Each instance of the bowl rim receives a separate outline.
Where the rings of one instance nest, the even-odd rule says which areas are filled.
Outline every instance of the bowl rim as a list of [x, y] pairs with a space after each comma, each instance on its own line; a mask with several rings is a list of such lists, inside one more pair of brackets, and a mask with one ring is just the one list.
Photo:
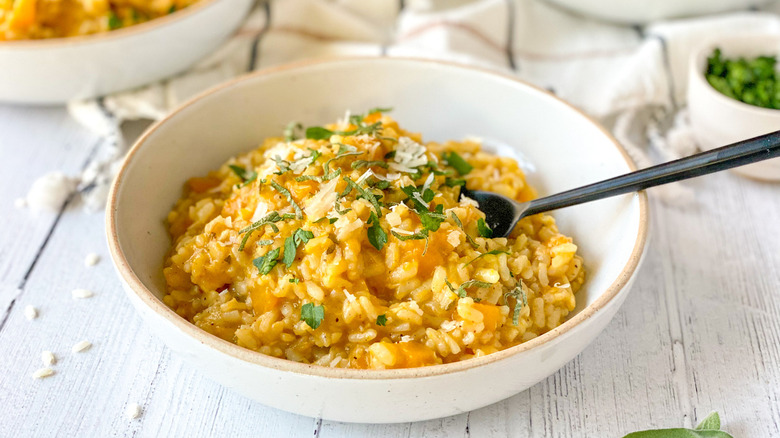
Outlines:
[[727, 42], [744, 40], [773, 41], [778, 44], [778, 53], [780, 53], [780, 33], [745, 31], [734, 35], [729, 35], [718, 37], [708, 38], [694, 49], [689, 59], [689, 69], [692, 80], [696, 81], [706, 89], [709, 94], [714, 95], [714, 99], [718, 102], [737, 110], [745, 112], [750, 112], [757, 116], [780, 117], [780, 109], [767, 108], [749, 104], [725, 95], [713, 87], [706, 79], [704, 70], [707, 59], [712, 51]]
[[648, 232], [648, 202], [646, 192], [637, 192], [639, 207], [639, 224], [633, 249], [626, 263], [617, 277], [595, 301], [554, 329], [524, 343], [484, 356], [451, 363], [423, 367], [383, 370], [336, 368], [301, 363], [265, 355], [222, 339], [199, 328], [176, 313], [153, 294], [135, 274], [124, 255], [119, 242], [116, 220], [118, 194], [129, 165], [135, 155], [146, 143], [147, 139], [171, 118], [210, 95], [220, 92], [257, 77], [282, 73], [314, 66], [353, 62], [378, 61], [393, 62], [397, 61], [439, 65], [469, 70], [507, 80], [539, 92], [578, 113], [603, 133], [619, 152], [632, 172], [636, 166], [629, 154], [605, 128], [583, 112], [548, 91], [507, 74], [484, 68], [465, 65], [447, 61], [422, 59], [409, 57], [342, 57], [307, 60], [264, 69], [240, 76], [203, 92], [187, 101], [148, 129], [136, 142], [127, 154], [119, 171], [112, 184], [106, 206], [106, 229], [109, 251], [117, 272], [124, 282], [126, 291], [134, 293], [153, 313], [193, 340], [213, 350], [250, 364], [307, 376], [343, 379], [376, 380], [388, 380], [433, 377], [469, 370], [496, 362], [550, 342], [573, 329], [597, 313], [613, 300], [625, 287], [637, 269], [645, 249]]
[[91, 34], [52, 38], [38, 39], [0, 40], [0, 50], [49, 49], [90, 44], [110, 40], [121, 39], [152, 31], [159, 27], [185, 19], [202, 11], [222, 0], [199, 0], [198, 2], [169, 14], [141, 23], [119, 29]]

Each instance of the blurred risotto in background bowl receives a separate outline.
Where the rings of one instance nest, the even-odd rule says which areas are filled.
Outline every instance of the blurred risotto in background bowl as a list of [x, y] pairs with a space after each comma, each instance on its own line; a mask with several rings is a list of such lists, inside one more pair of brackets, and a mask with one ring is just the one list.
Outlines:
[[460, 187], [494, 191], [523, 202], [535, 197], [516, 161], [481, 151], [479, 140], [422, 143], [421, 135], [407, 132], [379, 109], [324, 127], [309, 127], [299, 139], [300, 126], [291, 123], [284, 137], [268, 138], [258, 149], [232, 159], [208, 176], [191, 178], [167, 221], [174, 245], [165, 262], [164, 272], [168, 288], [165, 303], [197, 326], [230, 342], [272, 356], [329, 367], [383, 369], [428, 366], [482, 356], [528, 341], [560, 325], [575, 307], [575, 295], [586, 277], [573, 240], [559, 232], [552, 216], [541, 214], [523, 219], [508, 238], [494, 238], [475, 201], [460, 195]]
[[58, 38], [92, 34], [114, 30], [144, 22], [170, 14], [197, 2], [199, 0], [0, 0], [0, 41], [7, 40]]

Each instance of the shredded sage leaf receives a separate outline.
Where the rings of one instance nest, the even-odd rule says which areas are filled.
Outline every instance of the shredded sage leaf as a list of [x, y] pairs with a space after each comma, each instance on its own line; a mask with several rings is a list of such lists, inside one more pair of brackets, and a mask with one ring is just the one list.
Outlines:
[[374, 135], [381, 131], [381, 122], [377, 122], [370, 125], [360, 126], [354, 130], [346, 131], [333, 131], [323, 127], [316, 126], [307, 128], [306, 131], [306, 139], [323, 140], [328, 140], [332, 135], [349, 136], [353, 136], [366, 134], [370, 135]]
[[367, 229], [367, 236], [369, 241], [376, 249], [381, 251], [384, 246], [387, 242], [388, 237], [386, 232], [381, 228], [377, 215], [373, 212], [371, 212], [368, 222], [371, 226]]
[[484, 219], [480, 218], [479, 220], [478, 218], [477, 225], [478, 231], [481, 237], [490, 238], [493, 236], [493, 232], [491, 228], [485, 223]]
[[253, 264], [257, 267], [261, 275], [267, 275], [277, 263], [277, 259], [280, 253], [280, 248], [275, 248], [264, 255], [257, 258], [253, 260]]
[[373, 193], [366, 189], [360, 186], [354, 181], [350, 178], [345, 176], [342, 179], [347, 182], [349, 186], [359, 192], [361, 196], [362, 196], [371, 203], [375, 210], [378, 217], [382, 217], [381, 207], [378, 201]]
[[292, 206], [296, 213], [295, 216], [298, 220], [303, 218], [303, 213], [301, 207], [296, 203], [288, 189], [287, 189], [274, 181], [271, 181], [271, 186], [285, 197]]
[[376, 166], [384, 168], [388, 168], [388, 163], [384, 161], [371, 161], [361, 160], [357, 160], [352, 163], [351, 167], [354, 169], [358, 169], [364, 167], [372, 167]]
[[423, 230], [415, 233], [411, 235], [403, 235], [391, 230], [392, 235], [398, 239], [402, 241], [413, 240], [422, 240], [428, 238], [428, 229]]
[[519, 323], [519, 319], [520, 313], [524, 307], [528, 305], [527, 295], [525, 291], [522, 286], [518, 286], [511, 291], [504, 294], [504, 300], [506, 305], [509, 306], [508, 299], [510, 297], [515, 299], [515, 304], [513, 310], [513, 315], [512, 320], [514, 325], [517, 326]]
[[466, 235], [467, 240], [470, 245], [474, 248], [479, 248], [479, 246], [475, 241], [466, 231], [461, 221], [457, 215], [453, 212], [451, 212], [451, 216], [458, 227], [459, 227], [463, 230]]
[[387, 322], [387, 316], [384, 314], [380, 314], [382, 315], [378, 315], [376, 321], [376, 325], [381, 326], [385, 326]]
[[457, 289], [456, 293], [461, 299], [467, 296], [466, 289], [475, 286], [479, 288], [487, 288], [493, 286], [489, 283], [477, 280], [470, 280], [461, 284], [459, 288]]
[[243, 181], [241, 187], [245, 186], [256, 180], [259, 174], [253, 170], [250, 171], [246, 169], [239, 166], [233, 165], [229, 165], [229, 168]]
[[449, 186], [447, 187], [465, 186], [466, 182], [466, 180], [465, 179], [461, 179], [451, 178], [447, 177], [445, 180], [445, 185]]
[[239, 231], [239, 235], [244, 234], [242, 241], [238, 249], [239, 251], [243, 250], [251, 234], [265, 225], [269, 225], [273, 228], [275, 232], [278, 232], [278, 227], [275, 226], [275, 223], [283, 220], [295, 217], [294, 215], [280, 215], [278, 212], [274, 211], [245, 228]]
[[324, 318], [324, 308], [322, 305], [316, 306], [312, 303], [305, 303], [301, 308], [301, 320], [305, 321], [312, 329], [316, 329], [320, 326], [322, 321]]
[[474, 167], [470, 164], [458, 154], [453, 151], [444, 154], [443, 158], [445, 162], [450, 166], [454, 168], [460, 175], [465, 175], [469, 173]]
[[463, 265], [466, 266], [481, 258], [486, 256], [489, 255], [510, 254], [510, 252], [501, 250], [492, 250], [481, 254]]
[[109, 10], [109, 15], [108, 24], [109, 30], [115, 30], [120, 28], [123, 27], [123, 23], [113, 10]]
[[724, 431], [720, 430], [720, 419], [717, 412], [713, 412], [698, 424], [695, 429], [678, 428], [662, 429], [657, 429], [634, 432], [624, 436], [624, 438], [733, 438], [732, 435]]
[[304, 128], [300, 122], [291, 121], [285, 128], [283, 133], [285, 142], [291, 142], [297, 140], [299, 137], [298, 133]]

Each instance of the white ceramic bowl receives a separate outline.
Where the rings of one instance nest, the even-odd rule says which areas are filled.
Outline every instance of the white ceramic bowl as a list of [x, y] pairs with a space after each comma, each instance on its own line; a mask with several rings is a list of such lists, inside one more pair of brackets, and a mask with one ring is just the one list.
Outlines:
[[584, 258], [589, 278], [577, 297], [579, 304], [572, 317], [554, 330], [521, 345], [488, 356], [455, 363], [412, 369], [388, 370], [331, 369], [269, 357], [222, 340], [199, 329], [177, 315], [159, 300], [164, 293], [162, 262], [170, 243], [163, 221], [187, 178], [215, 169], [229, 157], [254, 148], [265, 137], [279, 134], [291, 119], [314, 125], [334, 120], [348, 108], [356, 111], [378, 106], [394, 106], [393, 116], [408, 129], [421, 132], [427, 140], [459, 139], [471, 135], [498, 140], [522, 152], [539, 170], [529, 178], [542, 193], [552, 193], [627, 172], [635, 168], [623, 150], [603, 129], [574, 108], [550, 94], [508, 76], [439, 62], [385, 58], [368, 58], [317, 62], [261, 71], [212, 90], [196, 98], [150, 129], [132, 148], [113, 186], [107, 208], [107, 232], [111, 255], [130, 300], [150, 326], [173, 350], [217, 381], [261, 403], [298, 414], [348, 422], [406, 422], [446, 416], [472, 410], [516, 394], [555, 372], [584, 349], [608, 323], [626, 296], [645, 245], [648, 215], [646, 195], [636, 193], [563, 210], [555, 213], [561, 230], [574, 236]]
[[547, 0], [551, 2], [581, 13], [605, 20], [621, 23], [641, 24], [663, 19], [701, 15], [718, 13], [733, 10], [744, 9], [766, 3], [770, 0]]
[[39, 40], [0, 41], [0, 101], [29, 104], [60, 104], [69, 100], [94, 97], [132, 88], [170, 76], [184, 70], [215, 49], [238, 28], [254, 0], [203, 0], [198, 3], [170, 15], [115, 31], [85, 36]]
[[[746, 35], [727, 36], [709, 41], [693, 52], [689, 64], [688, 103], [691, 125], [694, 136], [702, 149], [710, 149], [771, 132], [780, 130], [780, 110], [762, 108], [744, 103], [721, 94], [708, 83], [704, 75], [708, 57], [716, 47], [720, 47], [724, 58], [745, 57], [756, 57], [762, 55], [780, 56], [780, 34], [772, 35]], [[733, 171], [742, 175], [758, 179], [780, 181], [780, 157], [740, 167], [734, 168]]]

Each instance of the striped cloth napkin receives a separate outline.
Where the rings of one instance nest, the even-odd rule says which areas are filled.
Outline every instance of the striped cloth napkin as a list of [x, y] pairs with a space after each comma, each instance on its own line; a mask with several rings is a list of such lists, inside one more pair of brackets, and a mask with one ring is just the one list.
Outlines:
[[[79, 186], [92, 188], [85, 197], [88, 206], [101, 207], [113, 174], [125, 152], [120, 128], [122, 121], [138, 119], [159, 119], [188, 98], [212, 86], [249, 71], [305, 59], [341, 56], [399, 56], [441, 59], [513, 73], [520, 78], [547, 89], [584, 110], [610, 128], [641, 167], [653, 164], [648, 151], [654, 148], [664, 161], [697, 151], [686, 122], [685, 104], [687, 61], [692, 48], [710, 36], [747, 29], [751, 31], [780, 32], [780, 20], [773, 5], [767, 9], [630, 26], [612, 24], [580, 16], [539, 0], [273, 0], [258, 3], [240, 30], [216, 52], [181, 75], [136, 90], [69, 104], [69, 111], [78, 121], [106, 138], [112, 146], [79, 177]], [[656, 193], [666, 200], [687, 202], [691, 196], [686, 189], [673, 185]]]

